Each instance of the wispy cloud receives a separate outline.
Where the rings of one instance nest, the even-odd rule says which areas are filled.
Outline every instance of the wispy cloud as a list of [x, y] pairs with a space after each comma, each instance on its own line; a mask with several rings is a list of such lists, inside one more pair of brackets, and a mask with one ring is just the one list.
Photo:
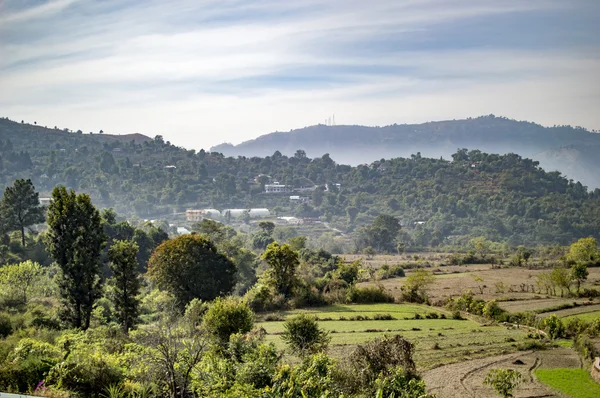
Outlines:
[[28, 2], [26, 7], [17, 7], [21, 2], [4, 0], [0, 12], [0, 106], [6, 116], [76, 129], [163, 134], [180, 145], [205, 148], [223, 141], [239, 142], [263, 133], [315, 124], [334, 112], [338, 121], [353, 124], [382, 124], [454, 118], [493, 113], [550, 124], [569, 123], [599, 129], [600, 81], [600, 29], [591, 16], [600, 12], [600, 6], [596, 0], [471, 1], [467, 0], [353, 0], [255, 1], [237, 0], [123, 1], [64, 0]]

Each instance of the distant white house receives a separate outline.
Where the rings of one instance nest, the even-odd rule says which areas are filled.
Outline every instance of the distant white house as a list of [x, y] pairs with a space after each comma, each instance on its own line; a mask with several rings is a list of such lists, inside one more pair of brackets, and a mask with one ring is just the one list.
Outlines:
[[329, 191], [331, 188], [336, 187], [339, 191], [341, 188], [341, 184], [337, 183], [333, 183], [335, 184], [326, 184], [326, 191]]
[[186, 228], [184, 227], [177, 227], [176, 230], [178, 235], [183, 235], [192, 233]]
[[52, 199], [53, 198], [45, 197], [41, 197], [43, 198], [39, 198], [40, 205], [46, 206], [49, 205]]
[[177, 167], [174, 165], [168, 165], [164, 167], [164, 169], [169, 170], [175, 170]]
[[265, 192], [268, 193], [281, 193], [292, 192], [292, 187], [286, 185], [280, 184], [265, 184]]

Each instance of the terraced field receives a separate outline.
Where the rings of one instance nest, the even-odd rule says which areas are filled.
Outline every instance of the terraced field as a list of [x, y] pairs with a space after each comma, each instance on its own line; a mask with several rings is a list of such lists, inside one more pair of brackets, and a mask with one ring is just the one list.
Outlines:
[[[354, 350], [356, 345], [384, 335], [400, 334], [415, 344], [415, 360], [419, 368], [428, 369], [445, 364], [518, 351], [518, 345], [528, 341], [527, 331], [512, 329], [502, 326], [484, 326], [472, 320], [454, 320], [449, 313], [429, 306], [401, 304], [378, 304], [376, 305], [338, 305], [299, 311], [292, 311], [275, 314], [268, 314], [268, 318], [279, 317], [278, 321], [259, 321], [258, 326], [263, 327], [267, 333], [266, 339], [273, 342], [280, 347], [285, 347], [279, 335], [284, 331], [283, 320], [301, 312], [312, 313], [320, 319], [320, 326], [331, 333], [330, 353], [335, 357], [342, 358]], [[390, 314], [395, 319], [387, 320], [374, 320], [373, 317]], [[430, 318], [434, 312], [439, 319], [427, 319], [428, 313]], [[440, 319], [442, 315], [447, 319]]]

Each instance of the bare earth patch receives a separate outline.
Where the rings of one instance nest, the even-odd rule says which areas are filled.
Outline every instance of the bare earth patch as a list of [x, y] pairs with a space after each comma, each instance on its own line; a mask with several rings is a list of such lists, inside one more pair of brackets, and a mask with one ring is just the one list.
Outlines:
[[566, 348], [558, 348], [549, 350], [522, 352], [473, 360], [445, 366], [427, 371], [423, 375], [430, 392], [436, 393], [438, 398], [459, 398], [463, 397], [482, 398], [499, 397], [491, 388], [483, 385], [483, 380], [488, 371], [495, 368], [508, 368], [518, 370], [523, 376], [523, 381], [516, 390], [515, 397], [528, 398], [554, 397], [559, 398], [563, 397], [542, 384], [534, 377], [533, 372], [539, 368], [581, 368], [581, 361], [575, 352]]

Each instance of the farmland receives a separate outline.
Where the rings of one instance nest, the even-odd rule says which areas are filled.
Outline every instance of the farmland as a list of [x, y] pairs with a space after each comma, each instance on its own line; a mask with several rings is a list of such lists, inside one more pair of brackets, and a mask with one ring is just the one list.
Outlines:
[[592, 380], [588, 372], [582, 369], [564, 368], [557, 368], [553, 369], [539, 369], [535, 371], [535, 375], [541, 382], [566, 395], [573, 398], [596, 398], [600, 396], [600, 385]]
[[[445, 364], [493, 355], [518, 351], [518, 345], [528, 342], [527, 331], [512, 329], [502, 326], [484, 326], [473, 320], [459, 320], [451, 319], [451, 314], [445, 311], [422, 305], [394, 304], [377, 304], [375, 305], [338, 305], [299, 311], [291, 311], [263, 316], [257, 326], [264, 328], [267, 333], [266, 339], [281, 348], [285, 348], [280, 335], [284, 330], [283, 326], [284, 320], [301, 312], [309, 313], [319, 318], [321, 327], [331, 333], [330, 353], [335, 357], [341, 358], [352, 351], [356, 345], [387, 334], [399, 334], [416, 344], [415, 357], [418, 368], [427, 369]], [[387, 320], [374, 320], [373, 317], [390, 314], [395, 319]], [[437, 314], [438, 319], [426, 319], [434, 314]], [[280, 319], [276, 321], [264, 321], [265, 318]], [[440, 319], [442, 315], [447, 319]]]

